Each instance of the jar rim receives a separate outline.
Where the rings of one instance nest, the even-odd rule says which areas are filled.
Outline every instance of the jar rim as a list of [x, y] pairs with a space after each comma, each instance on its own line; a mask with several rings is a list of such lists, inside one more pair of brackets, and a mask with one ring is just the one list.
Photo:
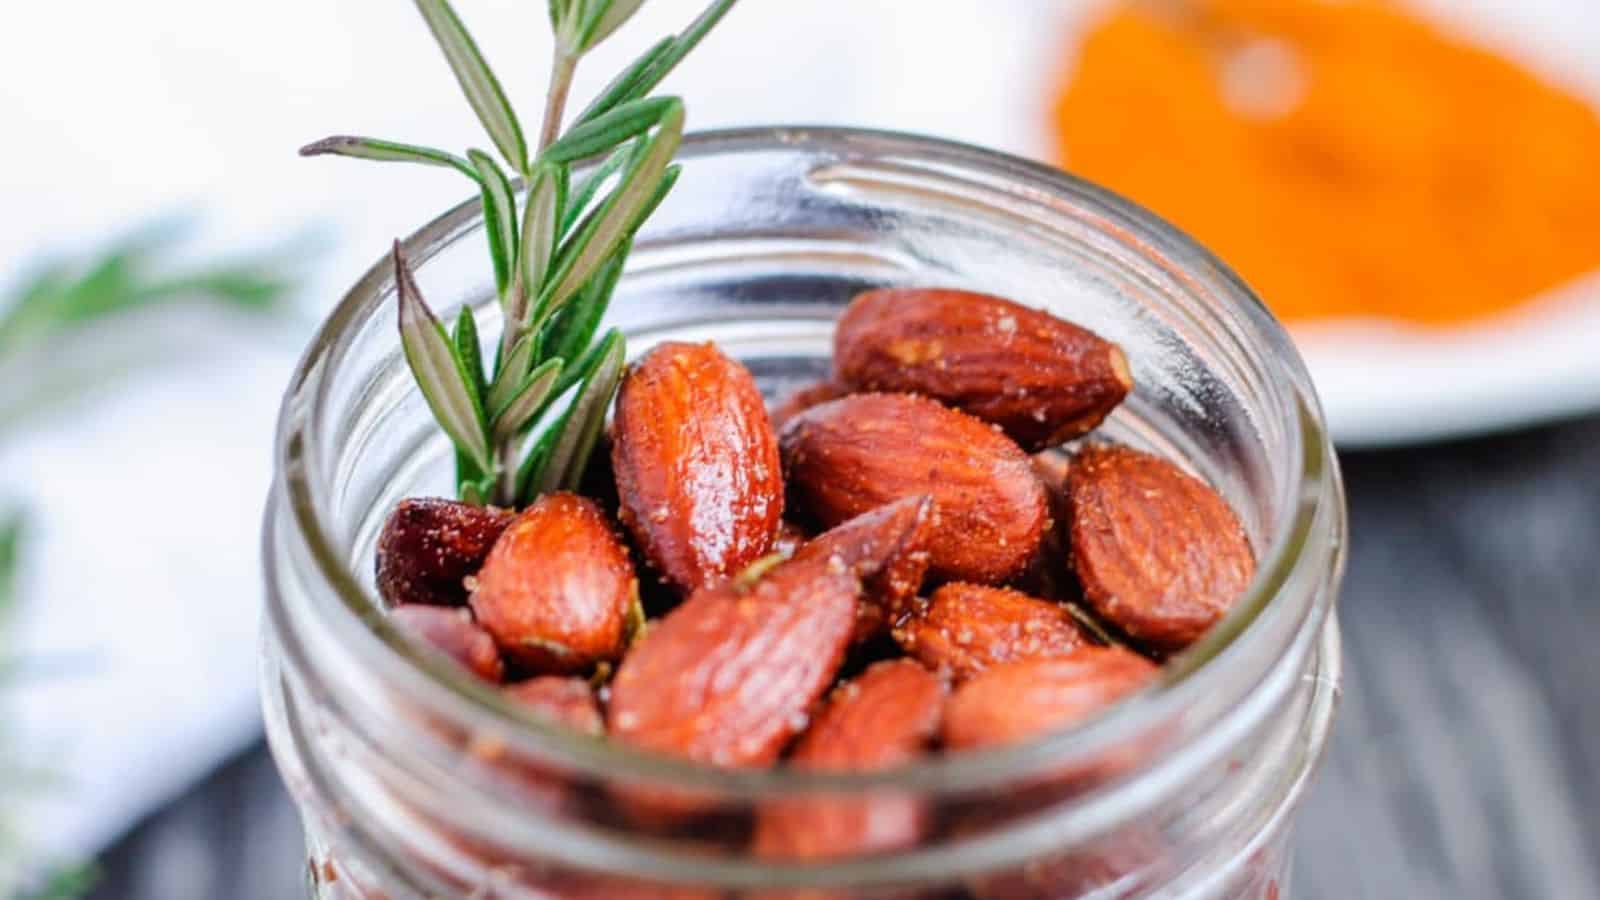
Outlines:
[[[275, 454], [278, 473], [273, 502], [285, 505], [319, 572], [341, 603], [322, 605], [326, 625], [411, 697], [446, 710], [473, 733], [490, 733], [517, 750], [547, 758], [585, 774], [666, 782], [742, 799], [822, 791], [863, 791], [888, 788], [964, 792], [993, 787], [1103, 753], [1179, 713], [1216, 684], [1246, 641], [1261, 634], [1266, 620], [1277, 616], [1280, 653], [1288, 653], [1294, 634], [1319, 633], [1332, 599], [1308, 599], [1299, 610], [1271, 602], [1306, 573], [1337, 571], [1343, 560], [1342, 540], [1312, 540], [1317, 524], [1332, 519], [1342, 535], [1343, 513], [1336, 463], [1308, 373], [1286, 333], [1241, 279], [1208, 251], [1157, 216], [1103, 188], [1039, 163], [958, 142], [896, 132], [838, 127], [782, 126], [694, 132], [683, 139], [679, 160], [780, 149], [826, 148], [846, 154], [871, 147], [874, 155], [930, 161], [942, 167], [1023, 186], [1029, 199], [1064, 209], [1092, 212], [1174, 262], [1182, 272], [1208, 279], [1227, 296], [1262, 349], [1276, 384], [1288, 386], [1285, 420], [1289, 502], [1282, 504], [1248, 591], [1203, 639], [1164, 667], [1160, 680], [1087, 723], [1019, 744], [974, 752], [936, 756], [879, 773], [832, 773], [786, 769], [730, 770], [577, 735], [517, 708], [492, 689], [406, 640], [382, 613], [383, 605], [338, 551], [325, 512], [312, 440], [328, 371], [338, 364], [341, 335], [364, 320], [392, 286], [392, 272], [384, 259], [372, 267], [332, 310], [296, 367], [280, 413]], [[442, 244], [481, 221], [479, 201], [473, 197], [435, 219], [401, 242], [419, 266]], [[268, 590], [267, 615], [293, 654], [296, 643], [278, 590]]]

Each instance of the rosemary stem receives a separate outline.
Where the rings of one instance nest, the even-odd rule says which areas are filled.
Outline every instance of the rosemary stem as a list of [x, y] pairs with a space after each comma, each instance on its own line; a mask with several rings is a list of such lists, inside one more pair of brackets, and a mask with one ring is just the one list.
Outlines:
[[[553, 57], [549, 85], [538, 147], [540, 153], [557, 139], [559, 135], [567, 99], [571, 89], [578, 57], [558, 47]], [[531, 287], [522, 284], [519, 276], [513, 282], [505, 309], [505, 319], [502, 330], [501, 359], [508, 359], [514, 346], [528, 329], [525, 322]], [[497, 473], [492, 501], [498, 505], [511, 507], [515, 502], [517, 467], [516, 462], [517, 440], [512, 438], [500, 442], [493, 450]], [[533, 286], [532, 292], [537, 293], [537, 286]], [[528, 202], [532, 202], [531, 189]]]
[[[499, 358], [503, 361], [508, 360], [516, 343], [524, 333], [523, 322], [527, 314], [527, 292], [522, 283], [522, 279], [519, 274], [513, 280], [504, 310], [504, 320]], [[501, 440], [492, 450], [497, 474], [491, 503], [504, 507], [512, 507], [515, 501], [516, 459], [516, 439]]]
[[572, 84], [578, 57], [558, 47], [553, 57], [551, 73], [538, 149], [542, 151], [555, 141], [559, 134], [567, 100]]
[[516, 503], [516, 479], [517, 475], [516, 444], [515, 440], [507, 440], [500, 443], [494, 450], [497, 473], [493, 495], [491, 501], [494, 505], [506, 508], [513, 508]]

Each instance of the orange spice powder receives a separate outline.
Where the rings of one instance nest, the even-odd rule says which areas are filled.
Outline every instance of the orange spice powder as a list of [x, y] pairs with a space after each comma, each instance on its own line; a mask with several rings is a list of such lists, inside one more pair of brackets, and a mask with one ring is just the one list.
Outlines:
[[1600, 267], [1600, 118], [1593, 103], [1380, 0], [1141, 0], [1116, 6], [1090, 28], [1061, 84], [1053, 116], [1060, 160], [1067, 169], [1122, 193], [1174, 222], [1226, 260], [1286, 319], [1369, 315], [1440, 326], [1501, 311]]

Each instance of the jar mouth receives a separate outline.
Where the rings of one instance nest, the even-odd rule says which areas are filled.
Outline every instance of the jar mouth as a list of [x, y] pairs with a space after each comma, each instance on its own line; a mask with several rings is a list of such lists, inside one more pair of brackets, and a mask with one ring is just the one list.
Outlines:
[[[1206, 250], [1153, 214], [1102, 188], [1041, 164], [961, 143], [894, 132], [828, 127], [757, 127], [694, 133], [683, 139], [679, 160], [789, 147], [823, 147], [847, 157], [856, 149], [877, 159], [913, 160], [926, 171], [956, 173], [982, 181], [1017, 185], [1018, 197], [1048, 210], [1091, 216], [1114, 234], [1152, 250], [1188, 279], [1198, 272], [1231, 301], [1227, 312], [1252, 346], [1244, 356], [1264, 362], [1263, 377], [1276, 393], [1285, 436], [1278, 463], [1290, 474], [1250, 589], [1205, 637], [1166, 665], [1159, 681], [1080, 726], [1012, 746], [929, 758], [880, 773], [829, 773], [786, 769], [729, 770], [578, 735], [529, 715], [471, 676], [413, 645], [389, 623], [377, 594], [364, 584], [333, 537], [339, 531], [326, 512], [329, 486], [313, 452], [329, 372], [341, 363], [341, 336], [371, 316], [392, 288], [392, 271], [384, 260], [368, 271], [330, 313], [296, 368], [281, 411], [275, 455], [279, 476], [272, 502], [286, 505], [322, 577], [341, 603], [320, 603], [323, 626], [406, 695], [475, 734], [489, 734], [518, 752], [549, 759], [580, 773], [706, 789], [733, 799], [757, 799], [799, 793], [903, 789], [957, 793], [979, 791], [1101, 756], [1182, 715], [1215, 688], [1232, 659], [1264, 646], [1278, 646], [1280, 656], [1319, 632], [1332, 598], [1306, 589], [1299, 603], [1273, 603], [1310, 579], [1325, 579], [1343, 563], [1342, 540], [1318, 540], [1318, 530], [1332, 520], [1336, 536], [1344, 533], [1337, 466], [1306, 369], [1286, 334], [1242, 280]], [[402, 242], [419, 267], [441, 243], [474, 228], [481, 217], [476, 197], [445, 213]], [[279, 591], [268, 591], [267, 614], [292, 659], [300, 645]]]

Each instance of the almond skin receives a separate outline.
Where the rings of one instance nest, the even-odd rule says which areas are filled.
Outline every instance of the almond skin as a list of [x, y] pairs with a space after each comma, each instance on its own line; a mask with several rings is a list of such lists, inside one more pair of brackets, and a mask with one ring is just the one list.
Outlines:
[[[855, 772], [881, 770], [901, 765], [925, 753], [938, 728], [946, 691], [942, 681], [909, 659], [877, 662], [853, 680], [834, 689], [824, 708], [798, 742], [789, 764], [802, 769]], [[753, 844], [754, 853], [763, 858], [810, 860], [867, 854], [915, 846], [928, 832], [929, 812], [922, 800], [908, 793], [865, 797], [797, 799], [769, 804], [759, 811]]]
[[817, 406], [788, 422], [780, 440], [792, 496], [828, 528], [896, 500], [926, 495], [934, 499], [934, 520], [929, 540], [932, 575], [948, 579], [984, 583], [1003, 582], [1023, 569], [1034, 554], [1049, 523], [1046, 498], [1027, 457], [1014, 443], [985, 423], [926, 398], [901, 394], [857, 394]]
[[773, 410], [771, 416], [774, 428], [780, 430], [791, 419], [810, 408], [847, 395], [852, 391], [846, 386], [834, 380], [821, 380], [805, 386], [788, 395]]
[[1098, 614], [1137, 641], [1164, 652], [1180, 650], [1198, 638], [1222, 616], [1247, 587], [1256, 570], [1253, 552], [1235, 512], [1212, 488], [1162, 458], [1123, 446], [1096, 446], [1084, 448], [1072, 462], [1067, 482], [1071, 560], [1087, 601]]
[[625, 648], [638, 601], [638, 583], [628, 552], [595, 502], [569, 493], [545, 494], [516, 518], [500, 537], [477, 576], [470, 603], [479, 621], [508, 657], [532, 671], [548, 673], [578, 673], [593, 667], [598, 662], [618, 660]]
[[951, 582], [934, 591], [927, 603], [893, 631], [895, 639], [908, 654], [934, 671], [946, 672], [959, 683], [993, 666], [1010, 661], [1063, 657], [1090, 643], [1065, 607], [1015, 590]]
[[1151, 681], [1160, 670], [1154, 663], [1127, 650], [1114, 647], [1085, 646], [1064, 657], [1015, 661], [992, 666], [961, 685], [952, 695], [946, 707], [943, 729], [944, 742], [950, 750], [963, 751], [1024, 741], [1083, 722]]
[[1031, 452], [1077, 437], [1096, 427], [1123, 399], [1133, 385], [1126, 358], [1118, 346], [1077, 325], [999, 297], [961, 290], [892, 288], [858, 294], [840, 317], [835, 334], [835, 379], [856, 390], [925, 394], [996, 425]]
[[411, 604], [399, 606], [390, 611], [390, 615], [402, 629], [444, 653], [484, 680], [497, 684], [504, 676], [503, 664], [495, 643], [487, 631], [475, 624], [467, 609]]
[[503, 692], [508, 698], [550, 720], [583, 734], [598, 737], [604, 733], [604, 721], [593, 689], [587, 680], [575, 677], [541, 676], [504, 687]]
[[377, 588], [389, 606], [411, 603], [458, 605], [465, 603], [468, 592], [462, 580], [478, 570], [497, 539], [514, 517], [513, 511], [478, 506], [440, 498], [414, 498], [401, 501], [387, 519], [378, 542], [376, 557]]
[[648, 560], [662, 575], [686, 592], [738, 570], [768, 552], [777, 535], [785, 501], [776, 439], [761, 395], [749, 371], [711, 345], [668, 342], [651, 349], [629, 372], [619, 390], [613, 427], [612, 461], [620, 497], [620, 516]]
[[765, 766], [775, 761], [787, 741], [804, 727], [806, 710], [825, 692], [841, 664], [854, 626], [860, 582], [849, 571], [817, 562], [791, 561], [779, 564], [751, 587], [737, 579], [701, 588], [650, 628], [624, 659], [612, 683], [607, 723], [612, 736], [640, 747], [724, 767]]
[[796, 559], [835, 560], [863, 580], [863, 598], [858, 607], [858, 619], [854, 639], [856, 643], [877, 636], [910, 613], [930, 564], [929, 543], [933, 531], [934, 515], [932, 496], [925, 495], [898, 500], [844, 522], [803, 545], [795, 554]]

